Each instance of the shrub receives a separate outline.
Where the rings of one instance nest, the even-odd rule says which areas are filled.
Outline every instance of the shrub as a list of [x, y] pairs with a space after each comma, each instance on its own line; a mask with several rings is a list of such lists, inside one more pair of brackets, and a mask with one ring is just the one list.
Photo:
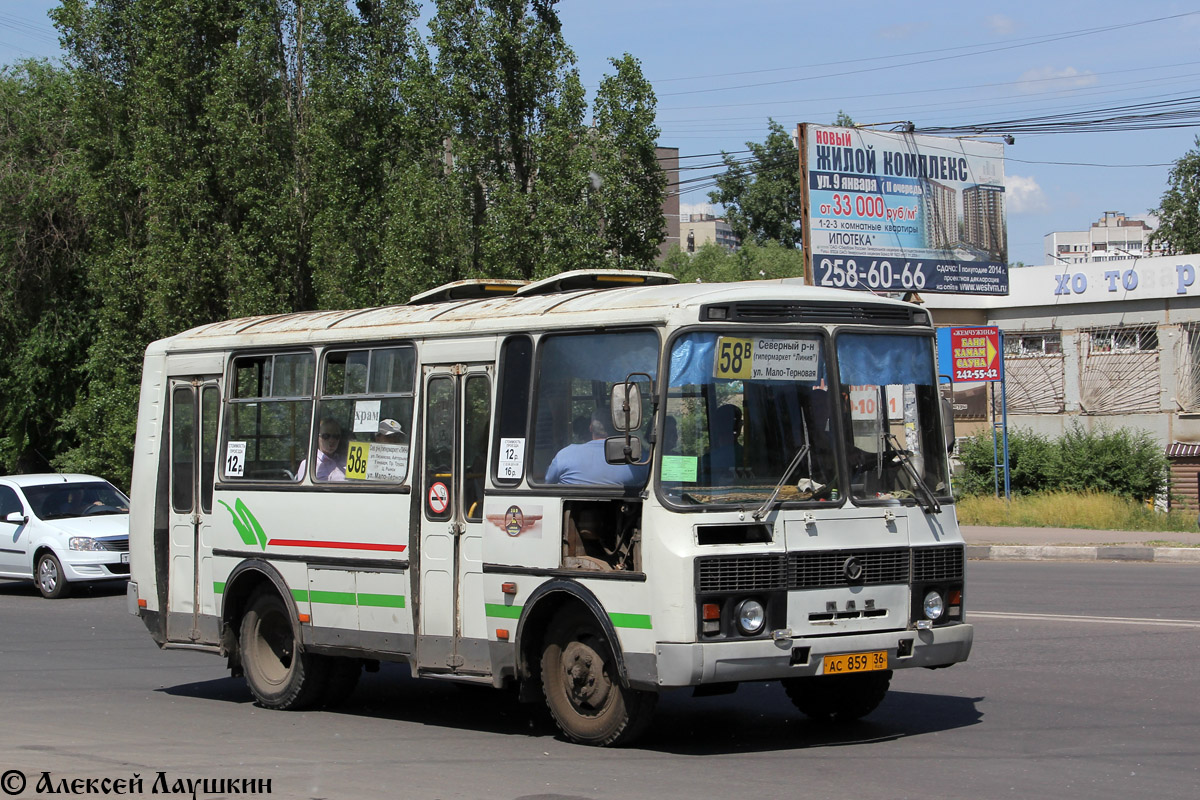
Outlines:
[[[1060, 469], [1059, 450], [1055, 443], [1045, 436], [1026, 429], [1015, 428], [1009, 431], [1009, 452], [1010, 488], [1013, 494], [1024, 495], [1048, 490], [1055, 487]], [[985, 431], [965, 441], [960, 448], [960, 459], [966, 468], [965, 473], [956, 478], [955, 484], [960, 493], [972, 495], [989, 494], [994, 491], [993, 460], [998, 454], [994, 452], [991, 431]]]
[[[1086, 431], [1077, 422], [1057, 440], [1019, 428], [1009, 431], [1010, 488], [1015, 496], [1051, 491], [1111, 493], [1143, 503], [1165, 490], [1169, 479], [1169, 465], [1162, 448], [1148, 432], [1125, 429]], [[962, 495], [980, 495], [993, 493], [993, 441], [989, 430], [967, 439], [960, 448], [960, 459], [965, 469], [964, 474], [956, 479], [956, 488]]]

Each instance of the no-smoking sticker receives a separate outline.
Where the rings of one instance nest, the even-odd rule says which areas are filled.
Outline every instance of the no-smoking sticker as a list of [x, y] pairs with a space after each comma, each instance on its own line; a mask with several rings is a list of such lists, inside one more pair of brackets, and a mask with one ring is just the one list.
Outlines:
[[428, 503], [430, 511], [434, 514], [440, 515], [447, 510], [449, 503], [449, 491], [445, 483], [437, 482], [430, 486], [428, 493]]

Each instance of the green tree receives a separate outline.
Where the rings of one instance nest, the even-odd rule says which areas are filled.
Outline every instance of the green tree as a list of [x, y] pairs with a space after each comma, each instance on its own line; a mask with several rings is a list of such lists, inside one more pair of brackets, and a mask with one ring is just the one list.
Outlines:
[[693, 253], [687, 253], [673, 245], [658, 269], [674, 274], [681, 282], [722, 282], [799, 277], [803, 275], [803, 252], [792, 248], [788, 248], [771, 239], [763, 246], [750, 242], [735, 252], [711, 242], [706, 242]]
[[724, 205], [726, 218], [732, 230], [745, 242], [751, 239], [760, 244], [772, 239], [791, 249], [800, 245], [801, 187], [799, 168], [799, 153], [789, 134], [776, 121], [770, 120], [768, 138], [762, 143], [746, 142], [751, 154], [748, 159], [738, 159], [727, 153], [721, 153], [727, 170], [716, 178], [717, 189], [709, 193], [710, 201]]
[[456, 278], [471, 276], [533, 278], [555, 271], [557, 265], [582, 253], [554, 251], [547, 244], [563, 240], [553, 235], [562, 217], [559, 202], [577, 205], [584, 195], [588, 176], [579, 170], [548, 176], [542, 170], [551, 163], [560, 168], [574, 163], [570, 155], [585, 143], [583, 90], [574, 64], [574, 55], [564, 41], [552, 0], [440, 0], [431, 28], [431, 43], [437, 50], [436, 72], [445, 96], [449, 155], [457, 183], [463, 188], [462, 207], [468, 229], [469, 247], [467, 262], [454, 265]]
[[310, 0], [302, 37], [303, 114], [297, 139], [304, 171], [302, 182], [312, 214], [310, 245], [316, 307], [341, 308], [403, 302], [418, 291], [449, 279], [452, 264], [462, 261], [462, 219], [456, 212], [456, 189], [445, 180], [445, 131], [439, 115], [442, 102], [427, 49], [415, 29], [419, 10], [414, 0], [360, 0], [352, 10], [343, 0]]
[[604, 248], [609, 253], [613, 266], [649, 267], [658, 255], [661, 242], [665, 239], [665, 223], [661, 208], [667, 179], [658, 162], [655, 143], [660, 132], [655, 123], [656, 100], [652, 87], [642, 74], [639, 61], [627, 53], [620, 59], [610, 59], [617, 72], [602, 79], [595, 102], [596, 148], [596, 171], [600, 177], [599, 197], [604, 223]]
[[270, 2], [206, 0], [183, 4], [162, 0], [66, 0], [55, 14], [76, 88], [71, 111], [78, 132], [79, 197], [92, 241], [86, 259], [89, 282], [97, 293], [96, 336], [84, 366], [86, 377], [77, 401], [62, 423], [79, 439], [79, 446], [58, 455], [56, 467], [98, 472], [122, 483], [127, 482], [134, 432], [142, 351], [148, 342], [201, 323], [232, 316], [293, 310], [312, 302], [306, 246], [310, 222], [296, 133], [302, 122], [296, 49], [287, 37], [304, 20], [301, 7]]
[[27, 61], [0, 70], [0, 287], [0, 418], [0, 469], [7, 471], [45, 471], [54, 455], [74, 443], [57, 422], [73, 404], [82, 375], [81, 366], [94, 333], [94, 295], [90, 290], [83, 258], [89, 245], [87, 231], [76, 202], [77, 177], [71, 159], [78, 133], [68, 112], [73, 91], [68, 73], [45, 62]]
[[1169, 172], [1168, 185], [1161, 198], [1159, 208], [1150, 211], [1159, 218], [1159, 227], [1149, 235], [1148, 240], [1153, 247], [1161, 248], [1174, 253], [1200, 253], [1200, 136], [1196, 136], [1196, 146], [1177, 160]]

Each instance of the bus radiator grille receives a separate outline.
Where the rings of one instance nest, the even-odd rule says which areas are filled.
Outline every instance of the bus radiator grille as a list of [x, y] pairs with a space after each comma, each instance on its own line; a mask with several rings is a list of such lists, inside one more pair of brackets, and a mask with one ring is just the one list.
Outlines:
[[[696, 591], [700, 594], [833, 588], [852, 585], [886, 585], [959, 580], [963, 579], [965, 550], [962, 545], [914, 548], [851, 549], [750, 555], [710, 556], [697, 559]], [[860, 575], [852, 581], [850, 575]]]

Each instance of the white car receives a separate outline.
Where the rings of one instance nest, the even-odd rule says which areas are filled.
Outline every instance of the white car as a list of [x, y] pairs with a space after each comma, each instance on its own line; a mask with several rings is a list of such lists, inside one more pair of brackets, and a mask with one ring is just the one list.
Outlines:
[[0, 578], [33, 579], [44, 598], [57, 598], [67, 595], [71, 583], [127, 579], [129, 574], [129, 499], [109, 482], [94, 476], [79, 474], [33, 474], [0, 477]]

